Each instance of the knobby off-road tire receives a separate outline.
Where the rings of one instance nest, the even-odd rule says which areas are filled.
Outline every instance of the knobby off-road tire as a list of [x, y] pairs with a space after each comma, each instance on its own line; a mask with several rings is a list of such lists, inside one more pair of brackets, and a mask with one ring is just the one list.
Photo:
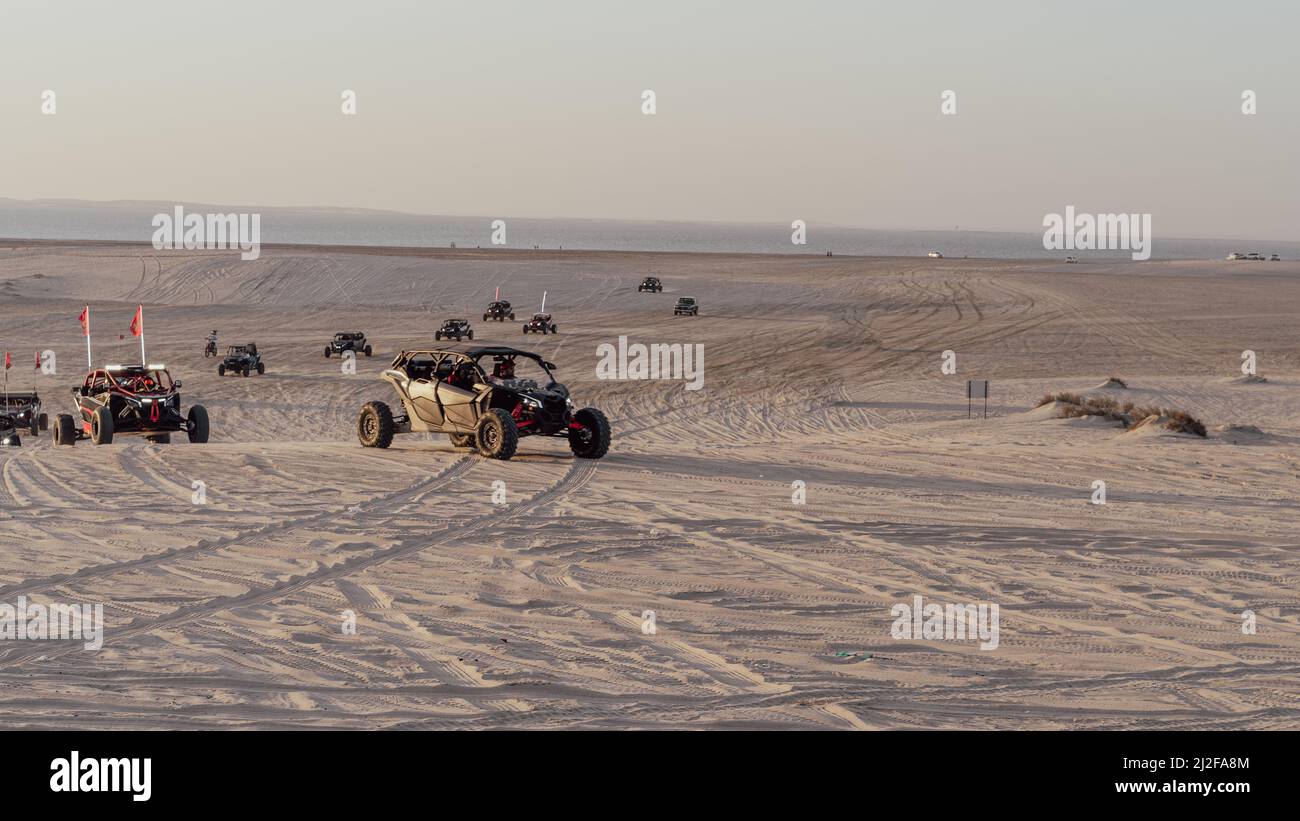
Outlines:
[[38, 418], [39, 424], [39, 428], [42, 432], [48, 430], [48, 415], [45, 413], [41, 413]]
[[225, 376], [225, 368], [224, 363], [219, 363], [217, 372], [219, 376]]
[[584, 427], [582, 431], [570, 431], [569, 442], [572, 451], [578, 458], [597, 459], [603, 457], [609, 450], [611, 435], [610, 425], [606, 416], [598, 409], [589, 407], [581, 409], [574, 414], [574, 420]]
[[448, 437], [454, 447], [470, 447], [475, 446], [475, 438], [474, 434], [459, 434], [451, 433]]
[[259, 362], [256, 367], [258, 375], [263, 375], [265, 372], [265, 363]]
[[326, 358], [330, 358], [331, 356], [331, 349], [327, 347], [324, 350], [324, 357]]
[[190, 442], [196, 444], [208, 443], [209, 437], [209, 418], [205, 407], [201, 405], [192, 405], [187, 416], [187, 434]]
[[72, 416], [67, 414], [59, 414], [56, 418], [56, 425], [54, 433], [54, 442], [56, 446], [74, 446], [76, 441], [76, 430], [74, 426], [74, 421]]
[[484, 457], [503, 460], [508, 460], [515, 454], [518, 443], [518, 428], [510, 414], [500, 408], [491, 408], [479, 421], [475, 434], [475, 443], [480, 454]]
[[96, 445], [106, 445], [112, 443], [114, 430], [112, 417], [109, 408], [105, 406], [96, 409], [91, 418], [91, 440]]
[[385, 403], [376, 401], [365, 404], [362, 408], [357, 419], [357, 433], [360, 443], [365, 447], [387, 448], [391, 444], [395, 431], [395, 424], [391, 410]]
[[371, 357], [372, 353], [372, 348], [370, 345], [366, 345], [364, 349], [364, 353], [366, 357]]
[[29, 433], [34, 437], [38, 435], [40, 430], [39, 421], [36, 416], [32, 416], [29, 420]]

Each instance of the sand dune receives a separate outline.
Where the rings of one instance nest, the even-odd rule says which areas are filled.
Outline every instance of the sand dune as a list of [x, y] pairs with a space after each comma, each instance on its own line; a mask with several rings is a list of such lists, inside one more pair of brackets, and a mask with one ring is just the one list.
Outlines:
[[[7, 727], [305, 727], [390, 728], [709, 727], [894, 728], [1294, 728], [1300, 725], [1300, 541], [1295, 530], [1300, 499], [1300, 266], [1184, 262], [1092, 265], [998, 261], [394, 249], [265, 248], [256, 262], [226, 252], [168, 253], [130, 244], [0, 242], [0, 345], [14, 352], [11, 388], [35, 388], [59, 411], [86, 364], [76, 313], [90, 301], [98, 362], [139, 358], [126, 324], [143, 300], [150, 359], [163, 361], [212, 415], [212, 443], [51, 447], [48, 434], [0, 452], [0, 600], [103, 602], [108, 626], [102, 651], [75, 643], [0, 641], [0, 713]], [[444, 317], [473, 320], [477, 339], [542, 351], [581, 402], [606, 409], [615, 443], [603, 461], [575, 461], [563, 443], [525, 441], [512, 462], [485, 461], [434, 437], [401, 437], [389, 451], [362, 450], [351, 429], [362, 402], [390, 398], [376, 374], [403, 347], [426, 346]], [[1208, 438], [1140, 433], [1031, 411], [1046, 391], [1104, 392], [1109, 376], [1126, 380], [1125, 400], [1189, 411], [1210, 428]], [[597, 346], [623, 334], [639, 341], [704, 344], [705, 386], [596, 379]], [[997, 602], [1001, 613], [1000, 646], [891, 637], [891, 606], [917, 595], [936, 602]], [[219, 379], [201, 341], [215, 327], [225, 343], [254, 339], [265, 354], [266, 376]], [[523, 337], [517, 324], [476, 321], [497, 285], [523, 315], [546, 297], [561, 334]], [[335, 330], [366, 330], [377, 350], [349, 376], [320, 350]], [[991, 379], [989, 418], [966, 419], [965, 379]], [[1241, 351], [1255, 350], [1265, 383], [1242, 381]], [[56, 351], [58, 375], [30, 370], [35, 350]], [[700, 299], [700, 318], [671, 316], [678, 295]], [[663, 295], [636, 293], [642, 275], [662, 278]], [[1107, 483], [1107, 505], [1089, 504], [1095, 479]], [[943, 351], [957, 353], [957, 374], [939, 372]], [[191, 504], [192, 481], [207, 485], [207, 505]], [[356, 635], [340, 631], [344, 610], [356, 614]], [[495, 480], [505, 481], [507, 504], [492, 503]], [[1257, 632], [1242, 634], [1244, 610], [1255, 612]], [[792, 504], [793, 482], [803, 482], [807, 504]], [[655, 611], [655, 634], [642, 632], [644, 611]]]

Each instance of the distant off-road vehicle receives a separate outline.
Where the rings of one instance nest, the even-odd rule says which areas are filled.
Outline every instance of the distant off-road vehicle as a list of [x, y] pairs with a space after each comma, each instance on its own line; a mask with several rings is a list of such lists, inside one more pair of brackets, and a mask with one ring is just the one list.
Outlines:
[[473, 340], [474, 334], [467, 319], [446, 319], [440, 330], [435, 332], [435, 340], [438, 341], [445, 339], [454, 339], [459, 342], [464, 338]]
[[523, 325], [523, 333], [540, 333], [544, 335], [548, 333], [554, 334], [558, 332], [556, 324], [553, 322], [551, 314], [547, 313], [538, 313], [533, 315], [531, 319]]
[[18, 424], [12, 415], [0, 411], [0, 446], [9, 446], [16, 447], [21, 446], [21, 439], [18, 429]]
[[228, 371], [247, 377], [254, 371], [260, 375], [265, 373], [265, 365], [255, 343], [229, 346], [223, 361], [218, 364], [218, 376], [224, 376]]
[[6, 394], [0, 394], [0, 415], [10, 415], [14, 428], [26, 428], [32, 436], [37, 436], [40, 432], [48, 429], [48, 416], [41, 411], [41, 402], [38, 393], [34, 390], [30, 392], [10, 392]]
[[690, 315], [697, 316], [699, 311], [699, 306], [694, 297], [680, 297], [677, 301], [674, 307], [674, 315]]
[[[402, 410], [396, 416], [385, 402], [370, 402], [363, 406], [357, 418], [357, 434], [362, 446], [387, 448], [396, 433], [446, 433], [455, 447], [475, 447], [482, 456], [505, 460], [514, 456], [520, 436], [564, 437], [577, 458], [603, 458], [610, 445], [610, 425], [604, 414], [596, 408], [575, 409], [566, 387], [554, 379], [555, 366], [534, 353], [497, 345], [437, 350], [403, 351], [380, 376], [395, 388]], [[493, 362], [490, 376], [484, 369], [486, 361]]]
[[201, 405], [191, 405], [186, 415], [181, 412], [180, 381], [173, 381], [164, 365], [111, 365], [88, 372], [82, 386], [72, 389], [76, 414], [58, 414], [54, 431], [54, 445], [73, 446], [78, 439], [88, 438], [96, 445], [111, 443], [116, 435], [143, 435], [153, 442], [168, 443], [173, 432], [185, 431], [191, 443], [207, 443], [209, 436], [209, 423], [206, 409]]
[[642, 281], [638, 287], [638, 292], [662, 292], [663, 288], [661, 281], [658, 278], [647, 276]]
[[362, 353], [369, 358], [372, 354], [372, 349], [363, 332], [338, 332], [325, 349], [324, 355], [327, 359], [332, 355], [341, 355], [348, 350], [357, 353]]
[[515, 314], [509, 301], [501, 300], [496, 300], [490, 303], [483, 315], [483, 321], [496, 320], [496, 321], [515, 320]]

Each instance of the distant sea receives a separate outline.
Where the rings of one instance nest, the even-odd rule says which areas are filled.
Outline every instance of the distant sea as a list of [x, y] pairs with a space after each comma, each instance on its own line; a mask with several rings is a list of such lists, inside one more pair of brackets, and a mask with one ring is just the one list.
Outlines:
[[[871, 256], [923, 256], [934, 249], [947, 257], [1034, 259], [1063, 257], [1067, 252], [1044, 251], [1041, 233], [1011, 233], [976, 231], [880, 230], [808, 225], [806, 246], [792, 245], [789, 225], [517, 218], [505, 216], [508, 248], [691, 252], [866, 255]], [[372, 210], [254, 208], [183, 204], [187, 212], [260, 212], [262, 244], [293, 244], [435, 247], [491, 247], [492, 217], [427, 216]], [[175, 203], [98, 203], [71, 201], [27, 201], [0, 199], [0, 238], [13, 239], [150, 241], [153, 233], [152, 218], [158, 212], [171, 213]], [[1156, 231], [1152, 259], [1221, 259], [1234, 251], [1279, 254], [1285, 259], [1300, 259], [1300, 242], [1184, 239], [1162, 238]], [[1081, 258], [1126, 260], [1128, 251], [1071, 252]]]

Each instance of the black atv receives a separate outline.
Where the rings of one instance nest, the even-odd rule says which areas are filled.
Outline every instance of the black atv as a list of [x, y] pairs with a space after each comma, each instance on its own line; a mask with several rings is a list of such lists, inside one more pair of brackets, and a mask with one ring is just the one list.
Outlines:
[[8, 414], [12, 418], [13, 426], [26, 428], [32, 436], [37, 436], [40, 431], [48, 430], [48, 416], [41, 411], [41, 401], [37, 392], [34, 390], [30, 392], [10, 392], [6, 394], [0, 394], [0, 415]]
[[537, 313], [527, 322], [522, 327], [523, 333], [540, 333], [544, 335], [548, 333], [554, 334], [557, 333], [557, 325], [553, 322], [551, 314]]
[[[506, 347], [473, 347], [442, 350], [403, 351], [380, 376], [396, 389], [402, 412], [396, 416], [385, 402], [373, 401], [363, 406], [357, 418], [357, 436], [363, 447], [387, 448], [395, 433], [447, 433], [454, 447], [474, 447], [485, 457], [506, 460], [515, 454], [519, 437], [542, 436], [566, 438], [573, 453], [579, 458], [596, 459], [604, 456], [610, 447], [610, 425], [604, 414], [596, 408], [575, 408], [567, 388], [553, 379], [554, 365], [533, 353]], [[494, 363], [490, 377], [481, 364], [488, 358]]]
[[661, 281], [657, 278], [648, 276], [643, 279], [638, 288], [638, 292], [662, 292], [663, 288]]
[[483, 315], [483, 321], [496, 320], [496, 321], [515, 320], [515, 316], [510, 302], [503, 300], [497, 300], [490, 303]]
[[243, 345], [234, 345], [229, 347], [223, 360], [219, 363], [217, 371], [219, 376], [224, 376], [228, 371], [247, 377], [254, 371], [260, 375], [265, 373], [265, 366], [254, 342]]
[[444, 339], [454, 339], [458, 342], [465, 338], [473, 340], [474, 334], [467, 319], [446, 319], [440, 330], [435, 332], [435, 340], [440, 341]]
[[17, 447], [21, 446], [21, 439], [18, 429], [18, 425], [15, 419], [10, 415], [0, 410], [0, 446], [8, 446]]
[[346, 351], [352, 351], [356, 353], [362, 353], [369, 358], [372, 354], [372, 347], [367, 341], [364, 332], [341, 332], [336, 334], [329, 344], [325, 347], [324, 354], [326, 359], [333, 355], [341, 355]]

